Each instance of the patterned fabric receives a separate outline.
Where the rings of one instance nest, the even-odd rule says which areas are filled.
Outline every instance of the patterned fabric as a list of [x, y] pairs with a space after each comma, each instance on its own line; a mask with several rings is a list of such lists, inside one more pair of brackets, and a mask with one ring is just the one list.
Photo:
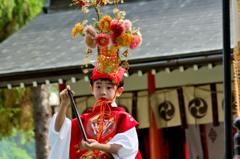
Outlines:
[[[134, 118], [129, 114], [125, 112], [123, 108], [117, 107], [111, 107], [111, 114], [110, 116], [107, 110], [103, 121], [103, 125], [102, 136], [100, 140], [100, 143], [104, 143], [105, 144], [109, 142], [117, 133], [121, 133], [126, 131], [134, 127], [138, 128], [138, 124]], [[86, 149], [81, 146], [82, 137], [80, 129], [78, 125], [77, 119], [73, 119], [72, 122], [71, 140], [70, 145], [70, 159], [83, 159], [87, 158], [91, 159], [95, 159], [95, 156], [93, 152]], [[98, 105], [93, 112], [91, 109], [88, 110], [89, 114], [82, 114], [80, 117], [81, 119], [88, 139], [93, 139], [97, 140], [97, 136], [99, 129], [98, 130], [99, 126], [98, 120], [99, 122], [99, 116], [100, 108]], [[112, 155], [109, 153], [102, 152], [100, 151], [99, 155], [99, 159], [113, 159]]]
[[211, 124], [193, 125], [189, 125], [189, 128], [185, 130], [186, 139], [187, 143], [188, 155], [189, 159], [219, 159], [224, 158], [224, 139], [223, 141], [224, 135], [224, 128], [223, 123], [220, 123], [220, 125], [216, 127]]
[[177, 89], [168, 89], [166, 90], [161, 90], [157, 91], [152, 95], [150, 99], [152, 108], [154, 112], [154, 114], [156, 121], [157, 127], [158, 129], [163, 128], [177, 126], [181, 125], [181, 120], [180, 116], [179, 103], [178, 98]]

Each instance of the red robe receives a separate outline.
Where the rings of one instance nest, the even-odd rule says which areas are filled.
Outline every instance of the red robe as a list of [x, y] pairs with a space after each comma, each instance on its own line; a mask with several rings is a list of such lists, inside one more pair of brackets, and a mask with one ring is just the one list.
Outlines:
[[[111, 116], [110, 114], [109, 116], [109, 111], [105, 111], [105, 116], [107, 116], [108, 114], [108, 118], [104, 118], [103, 123], [102, 137], [101, 138], [99, 142], [105, 144], [111, 140], [117, 133], [122, 133], [134, 127], [138, 128], [138, 124], [137, 122], [132, 116], [125, 112], [125, 110], [119, 107], [111, 107]], [[95, 159], [95, 155], [92, 150], [88, 150], [82, 147], [81, 142], [83, 137], [82, 137], [78, 122], [76, 118], [72, 120], [72, 125], [71, 136], [69, 156], [70, 159]], [[100, 106], [97, 106], [93, 112], [90, 108], [90, 110], [88, 110], [89, 114], [82, 114], [80, 117], [88, 139], [93, 139], [97, 140], [98, 131], [99, 123], [98, 125], [99, 117]], [[104, 152], [100, 151], [98, 155], [100, 159], [113, 159], [112, 155], [109, 153]], [[138, 151], [136, 158], [137, 159], [142, 159], [140, 152]]]

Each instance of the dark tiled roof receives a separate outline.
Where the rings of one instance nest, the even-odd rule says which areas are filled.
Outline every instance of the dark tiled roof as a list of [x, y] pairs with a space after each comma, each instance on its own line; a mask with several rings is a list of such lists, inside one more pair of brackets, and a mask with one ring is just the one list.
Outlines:
[[[168, 57], [180, 55], [192, 56], [198, 53], [204, 52], [206, 53], [222, 49], [222, 10], [221, 1], [217, 0], [184, 0], [180, 1], [174, 0], [162, 0], [160, 1], [149, 1], [134, 3], [130, 3], [120, 4], [120, 10], [125, 10], [127, 13], [126, 19], [133, 21], [137, 19], [140, 20], [132, 25], [135, 27], [141, 27], [141, 32], [143, 36], [143, 41], [142, 45], [134, 50], [130, 50], [130, 63], [138, 60], [147, 61], [152, 61], [159, 60]], [[81, 9], [75, 11], [74, 10], [45, 14], [41, 13], [16, 33], [0, 44], [0, 74], [12, 74], [21, 72], [45, 70], [51, 70], [69, 67], [78, 67], [83, 64], [86, 47], [83, 40], [79, 35], [76, 40], [72, 38], [71, 31], [76, 22], [81, 22], [86, 19], [91, 23], [94, 21], [90, 18], [96, 18], [96, 12], [91, 9], [88, 14], [81, 14]], [[101, 8], [102, 11], [113, 16], [112, 10], [114, 6], [108, 4], [105, 9]]]

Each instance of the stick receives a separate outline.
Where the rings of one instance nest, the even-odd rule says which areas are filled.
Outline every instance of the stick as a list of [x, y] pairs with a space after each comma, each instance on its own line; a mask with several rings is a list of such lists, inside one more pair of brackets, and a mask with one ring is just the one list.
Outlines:
[[88, 143], [89, 143], [87, 139], [85, 131], [81, 120], [79, 116], [79, 114], [77, 110], [77, 108], [72, 95], [71, 90], [66, 89], [68, 90], [68, 94], [69, 94], [71, 100], [72, 106], [74, 110], [75, 115], [78, 121], [79, 126], [84, 140], [85, 141]]

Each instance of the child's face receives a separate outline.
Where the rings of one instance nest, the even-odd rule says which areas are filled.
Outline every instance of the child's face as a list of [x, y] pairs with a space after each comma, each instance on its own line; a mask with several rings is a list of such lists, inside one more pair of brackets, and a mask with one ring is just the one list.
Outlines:
[[[104, 100], [109, 100], [113, 99], [115, 95], [115, 92], [116, 94], [116, 96], [120, 96], [123, 90], [124, 89], [121, 87], [122, 89], [120, 89], [116, 92], [117, 87], [114, 83], [109, 80], [103, 80], [99, 79], [95, 81], [94, 82], [94, 86], [93, 84], [92, 92], [97, 100], [106, 99]], [[114, 103], [115, 99], [113, 101]]]

